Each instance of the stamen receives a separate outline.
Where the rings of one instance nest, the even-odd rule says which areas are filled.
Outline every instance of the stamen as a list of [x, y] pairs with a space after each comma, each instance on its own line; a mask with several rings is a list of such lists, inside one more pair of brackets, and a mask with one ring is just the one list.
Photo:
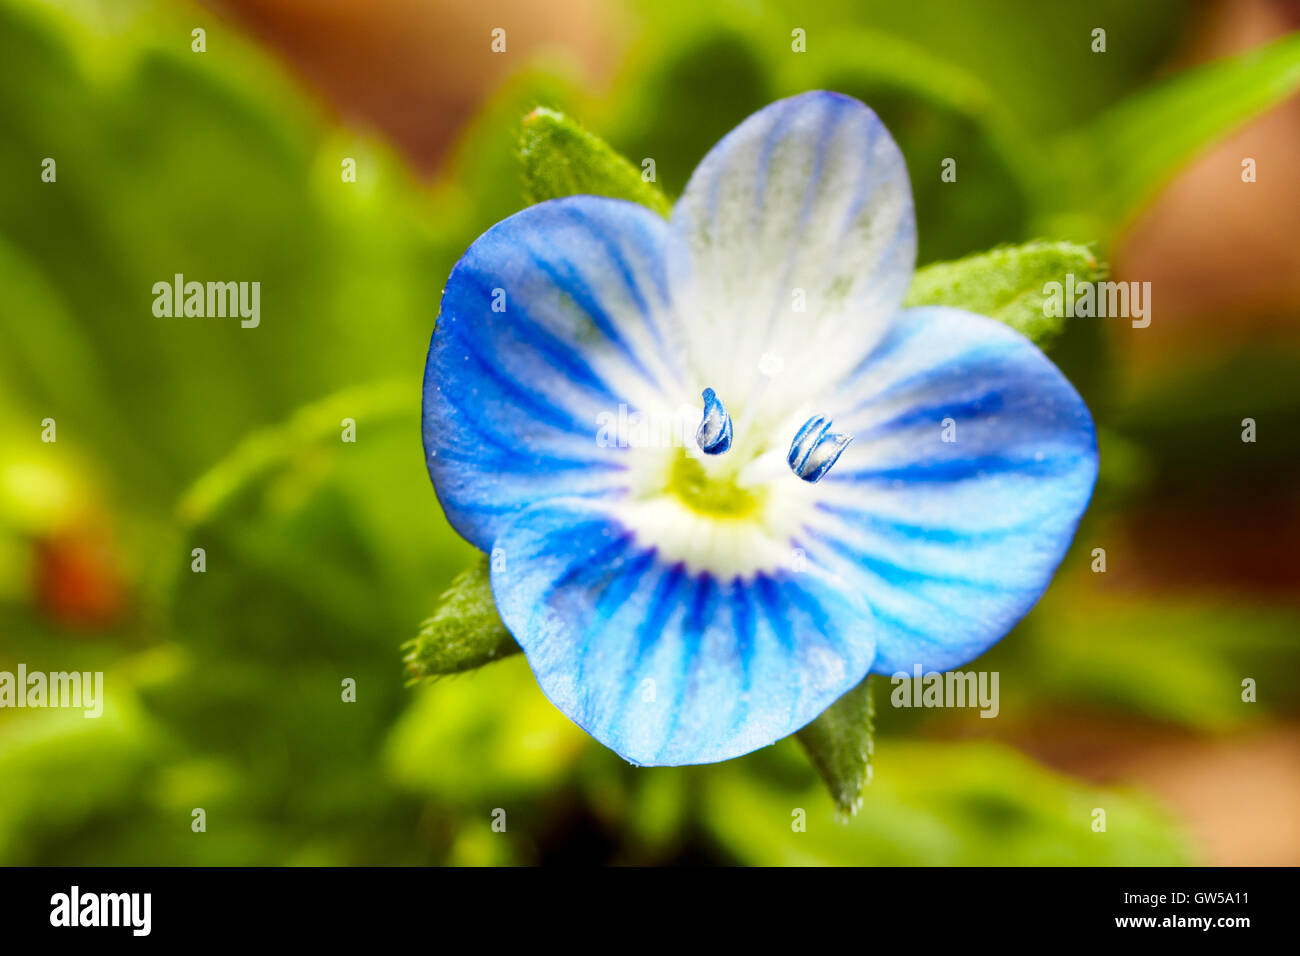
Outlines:
[[697, 430], [696, 441], [703, 452], [712, 455], [720, 454], [729, 450], [732, 444], [733, 430], [731, 417], [712, 388], [705, 388], [702, 394], [704, 405], [703, 419]]
[[813, 416], [801, 427], [793, 440], [787, 459], [788, 464], [798, 477], [811, 483], [819, 481], [835, 463], [852, 439], [850, 434], [830, 432], [831, 421], [823, 416]]

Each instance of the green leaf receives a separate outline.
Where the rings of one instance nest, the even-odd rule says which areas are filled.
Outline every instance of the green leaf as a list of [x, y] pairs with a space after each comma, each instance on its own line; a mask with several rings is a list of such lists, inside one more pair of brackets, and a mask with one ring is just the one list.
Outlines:
[[1197, 151], [1300, 89], [1300, 34], [1292, 34], [1260, 47], [1183, 72], [1164, 84], [1130, 98], [1100, 117], [1086, 132], [1087, 146], [1081, 152], [1073, 141], [1064, 146], [1072, 156], [1096, 155], [1100, 164], [1099, 183], [1105, 185], [1113, 214], [1130, 219], [1167, 179]]
[[864, 791], [871, 778], [871, 756], [873, 752], [874, 707], [869, 676], [796, 734], [828, 788], [842, 817], [846, 818], [855, 814], [861, 805]]
[[425, 621], [417, 638], [407, 645], [410, 649], [404, 659], [411, 677], [416, 680], [467, 671], [521, 651], [500, 619], [495, 606], [490, 586], [488, 557], [482, 554], [476, 563], [453, 580], [432, 617]]
[[999, 248], [951, 262], [934, 263], [917, 271], [905, 302], [906, 306], [937, 305], [953, 306], [993, 318], [1010, 326], [1040, 345], [1047, 343], [1064, 328], [1065, 317], [1045, 315], [1045, 286], [1049, 282], [1065, 283], [1067, 274], [1073, 274], [1076, 287], [1101, 277], [1104, 268], [1089, 248], [1075, 243], [1038, 241], [1019, 246]]
[[602, 140], [562, 113], [539, 107], [524, 117], [520, 149], [523, 172], [525, 197], [532, 203], [570, 195], [591, 194], [638, 202], [667, 218], [672, 205], [653, 183], [645, 182], [639, 170]]

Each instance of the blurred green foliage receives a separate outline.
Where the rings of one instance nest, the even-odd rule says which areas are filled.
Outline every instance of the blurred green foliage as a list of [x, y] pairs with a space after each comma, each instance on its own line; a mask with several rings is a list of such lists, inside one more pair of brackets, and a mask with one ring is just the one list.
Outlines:
[[[442, 284], [454, 260], [480, 231], [524, 204], [516, 154], [523, 118], [538, 105], [569, 112], [631, 159], [655, 158], [661, 188], [674, 196], [707, 148], [746, 114], [776, 97], [823, 85], [870, 102], [900, 141], [914, 176], [923, 263], [1042, 237], [1094, 244], [1103, 260], [1116, 229], [1196, 147], [1291, 90], [1295, 42], [1144, 94], [1176, 40], [1184, 2], [1000, 3], [635, 3], [635, 42], [612, 88], [591, 96], [564, 70], [524, 63], [470, 124], [436, 183], [417, 183], [385, 145], [335, 127], [263, 52], [211, 22], [206, 55], [189, 52], [193, 13], [168, 3], [40, 5], [0, 0], [0, 278], [5, 286], [0, 374], [0, 668], [104, 670], [109, 703], [99, 721], [59, 710], [0, 713], [0, 862], [249, 864], [590, 862], [1181, 863], [1193, 854], [1181, 829], [1141, 796], [1090, 789], [993, 743], [911, 741], [944, 716], [884, 710], [875, 781], [849, 827], [831, 822], [832, 804], [793, 741], [719, 767], [636, 770], [593, 743], [545, 702], [521, 657], [408, 689], [397, 648], [474, 554], [442, 520], [419, 453], [419, 381]], [[1297, 674], [1296, 614], [1211, 598], [1180, 604], [1098, 593], [1086, 573], [1088, 535], [1116, 510], [1158, 494], [1195, 465], [1203, 493], [1278, 474], [1277, 463], [1205, 468], [1205, 382], [1154, 383], [1141, 402], [1123, 405], [1105, 388], [1106, 349], [1097, 323], [1074, 324], [1052, 351], [1098, 412], [1104, 452], [1101, 490], [1061, 582], [1026, 622], [977, 666], [1002, 671], [1003, 711], [1045, 715], [1060, 701], [1211, 731], [1285, 715], [1283, 694], [1268, 695], [1243, 715], [1233, 673]], [[72, 625], [33, 584], [50, 541], [71, 528], [109, 542], [95, 573], [118, 578], [123, 605], [92, 627]], [[151, 286], [174, 276], [261, 281], [263, 324], [250, 333], [231, 320], [154, 318]], [[1176, 137], [1114, 178], [1115, 158], [1144, 126]], [[1271, 407], [1285, 421], [1300, 419], [1294, 375], [1280, 363]], [[958, 154], [960, 190], [942, 189], [937, 164]], [[1097, 22], [1108, 26], [1111, 51], [1096, 58], [1086, 40]], [[789, 54], [791, 23], [808, 30], [808, 54]], [[40, 443], [40, 421], [58, 420], [58, 444]], [[58, 183], [40, 182], [41, 158], [57, 159]], [[1108, 810], [1108, 833], [1091, 833], [1090, 810]], [[1215, 103], [1193, 130], [1182, 119], [1201, 102]], [[340, 181], [342, 158], [357, 159], [358, 183]], [[490, 828], [495, 808], [509, 815], [504, 840]], [[791, 831], [793, 808], [807, 809], [807, 833]], [[207, 833], [191, 831], [193, 808], [207, 810]], [[356, 420], [356, 443], [340, 441], [343, 418]], [[205, 549], [206, 572], [190, 573], [193, 548]]]
[[[1184, 840], [1165, 814], [1137, 795], [1090, 788], [1045, 771], [1012, 750], [992, 743], [942, 744], [882, 739], [876, 757], [876, 771], [858, 813], [847, 825], [836, 820], [818, 787], [771, 781], [759, 788], [734, 768], [725, 767], [709, 780], [703, 811], [718, 839], [742, 862], [763, 865], [911, 865], [920, 859], [934, 865], [962, 866], [987, 865], [992, 859], [1005, 866], [1127, 865], [1180, 864], [1191, 859]], [[1090, 825], [1096, 808], [1105, 810], [1105, 832], [1094, 832]]]

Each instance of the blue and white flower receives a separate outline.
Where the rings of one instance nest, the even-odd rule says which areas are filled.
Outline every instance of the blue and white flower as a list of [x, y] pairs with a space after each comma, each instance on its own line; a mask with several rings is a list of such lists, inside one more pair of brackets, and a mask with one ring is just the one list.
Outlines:
[[[704, 157], [667, 222], [639, 205], [587, 195], [542, 202], [495, 225], [470, 246], [449, 278], [425, 368], [423, 426], [428, 469], [449, 521], [471, 544], [506, 557], [491, 575], [496, 605], [550, 701], [598, 740], [638, 765], [676, 765], [726, 760], [771, 743], [806, 725], [870, 672], [949, 670], [975, 658], [1005, 634], [1041, 596], [1067, 548], [1092, 492], [1099, 462], [1089, 410], [1066, 379], [1032, 343], [1000, 322], [949, 307], [901, 308], [915, 263], [915, 213], [903, 155], [874, 112], [847, 96], [815, 91], [774, 103], [745, 120]], [[706, 446], [727, 435], [727, 449], [677, 442], [639, 448], [595, 441], [595, 421], [621, 405], [662, 420], [712, 390], [721, 415], [700, 433]]]

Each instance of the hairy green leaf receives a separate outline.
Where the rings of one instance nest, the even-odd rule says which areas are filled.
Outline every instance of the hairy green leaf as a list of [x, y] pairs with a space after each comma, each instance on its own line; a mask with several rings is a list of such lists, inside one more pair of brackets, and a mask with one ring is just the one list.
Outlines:
[[404, 659], [410, 676], [415, 680], [467, 671], [518, 652], [520, 648], [503, 624], [497, 612], [490, 587], [488, 557], [482, 554], [474, 565], [456, 577], [443, 595], [435, 613], [423, 623], [419, 635], [407, 645], [408, 652]]
[[1089, 247], [1067, 242], [1033, 242], [1020, 246], [999, 248], [951, 262], [935, 263], [916, 271], [905, 305], [943, 305], [957, 307], [993, 318], [1010, 326], [1040, 345], [1046, 344], [1063, 329], [1066, 320], [1060, 315], [1048, 315], [1046, 286], [1050, 282], [1066, 283], [1066, 275], [1073, 275], [1076, 288], [1101, 276], [1104, 270]]
[[570, 195], [591, 194], [632, 201], [643, 205], [666, 217], [671, 209], [671, 203], [654, 184], [644, 180], [641, 171], [602, 140], [562, 113], [539, 106], [524, 118], [520, 149], [526, 199], [532, 203]]
[[861, 805], [865, 788], [871, 777], [871, 756], [873, 751], [874, 709], [869, 676], [796, 734], [828, 788], [839, 812], [845, 818], [855, 814]]

